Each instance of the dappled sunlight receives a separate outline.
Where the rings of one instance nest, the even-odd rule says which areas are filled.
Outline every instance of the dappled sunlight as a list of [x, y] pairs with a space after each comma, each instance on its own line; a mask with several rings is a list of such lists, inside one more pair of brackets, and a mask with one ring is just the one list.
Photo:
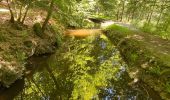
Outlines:
[[20, 66], [21, 65], [17, 65], [16, 61], [11, 61], [13, 62], [9, 61], [11, 62], [4, 60], [4, 58], [0, 57], [0, 74], [1, 72], [0, 76], [0, 80], [3, 80], [5, 81], [1, 82], [3, 81], [0, 82], [3, 83], [5, 85], [7, 86], [5, 87], [9, 87], [9, 85], [15, 81], [17, 76], [17, 72], [19, 77], [20, 74], [18, 74], [22, 72], [20, 71], [24, 70], [20, 67], [17, 68], [16, 66]]
[[9, 10], [4, 8], [0, 8], [0, 14], [3, 13], [9, 13]]
[[5, 21], [9, 19], [9, 10], [5, 8], [1, 8], [0, 6], [0, 17], [1, 23], [2, 25], [3, 21]]
[[[55, 54], [48, 56], [39, 57], [39, 61], [36, 57], [30, 61], [30, 65], [28, 64], [27, 68], [33, 67], [33, 70], [28, 70], [29, 72], [27, 77], [25, 80], [25, 87], [23, 92], [14, 99], [18, 100], [21, 96], [24, 98], [48, 99], [72, 99], [76, 100], [81, 99], [87, 100], [92, 99], [97, 99], [126, 98], [143, 97], [146, 93], [135, 85], [139, 81], [135, 79], [133, 82], [133, 86], [129, 84], [130, 79], [125, 73], [126, 69], [126, 65], [120, 56], [119, 52], [117, 50], [108, 40], [106, 36], [102, 35], [94, 37], [87, 37], [84, 39], [77, 39], [68, 37], [64, 39], [66, 41], [62, 46], [62, 47], [57, 50]], [[138, 73], [136, 72], [132, 75], [134, 76]], [[131, 88], [135, 86], [135, 89]], [[140, 95], [135, 94], [139, 93]]]
[[115, 24], [115, 22], [113, 21], [106, 21], [101, 23], [101, 28], [105, 28], [109, 26], [110, 25]]
[[0, 100], [62, 100], [151, 100], [159, 100], [163, 99], [168, 100], [170, 99], [170, 42], [170, 15], [169, 8], [170, 4], [169, 0], [0, 0]]
[[143, 41], [144, 39], [144, 37], [137, 34], [133, 35], [132, 37], [140, 41]]

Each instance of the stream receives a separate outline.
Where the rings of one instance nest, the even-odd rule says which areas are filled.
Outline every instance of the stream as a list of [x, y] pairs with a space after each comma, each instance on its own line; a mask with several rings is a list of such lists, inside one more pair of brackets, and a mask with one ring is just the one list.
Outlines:
[[28, 59], [27, 61], [25, 75], [22, 79], [18, 80], [9, 88], [0, 88], [0, 100], [61, 100], [66, 100], [70, 99], [77, 100], [162, 100], [156, 92], [155, 92], [143, 82], [139, 81], [135, 84], [128, 76], [126, 69], [128, 67], [121, 57], [118, 51], [103, 34], [99, 36], [90, 36], [86, 38], [82, 38], [68, 37], [63, 40], [64, 42], [61, 47], [57, 50], [55, 54], [49, 54], [38, 56], [34, 56]]

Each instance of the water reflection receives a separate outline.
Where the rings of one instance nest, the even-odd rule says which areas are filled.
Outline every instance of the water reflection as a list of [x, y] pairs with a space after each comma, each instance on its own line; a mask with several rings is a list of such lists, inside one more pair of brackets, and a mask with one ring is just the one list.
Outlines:
[[18, 80], [9, 88], [0, 87], [0, 100], [12, 100], [15, 96], [19, 95], [19, 94], [24, 88], [24, 79], [20, 79]]
[[94, 37], [93, 36], [85, 39], [66, 38], [65, 42], [59, 50], [57, 50], [55, 54], [51, 55], [46, 55], [39, 57], [33, 57], [28, 60], [26, 75], [24, 79], [25, 81], [25, 85], [23, 82], [23, 86], [19, 85], [19, 87], [14, 84], [18, 90], [13, 89], [10, 93], [3, 92], [5, 97], [6, 94], [10, 99], [6, 98], [3, 100], [9, 100], [15, 96], [10, 96], [13, 92], [18, 91], [14, 100], [66, 100], [70, 99], [77, 100], [87, 100], [91, 99], [96, 100], [102, 99], [101, 100], [144, 100], [151, 99], [150, 95], [148, 95], [146, 91], [138, 84], [128, 85], [132, 80], [128, 76], [126, 72], [126, 65], [121, 58], [118, 51], [107, 39], [102, 36]]

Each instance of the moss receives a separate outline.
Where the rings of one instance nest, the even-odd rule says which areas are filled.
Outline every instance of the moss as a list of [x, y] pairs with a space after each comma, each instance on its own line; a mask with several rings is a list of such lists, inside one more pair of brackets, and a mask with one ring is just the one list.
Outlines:
[[25, 52], [19, 51], [17, 51], [16, 54], [17, 60], [20, 62], [24, 62], [26, 59], [27, 58]]
[[33, 29], [35, 33], [37, 36], [42, 37], [42, 31], [41, 24], [40, 23], [36, 23], [33, 25]]
[[128, 34], [131, 34], [135, 32], [133, 31], [128, 29], [128, 28], [117, 25], [113, 24], [114, 25], [111, 25], [107, 27], [105, 27], [107, 28], [103, 30], [108, 31], [112, 31], [122, 33], [124, 34], [124, 36]]
[[[150, 34], [136, 32], [120, 26], [116, 25], [111, 25], [104, 30], [105, 35], [109, 38], [114, 45], [116, 45], [127, 64], [129, 65], [128, 70], [129, 74], [132, 73], [136, 73], [137, 71], [137, 74], [133, 75], [133, 79], [135, 77], [137, 77], [142, 80], [149, 85], [149, 86], [154, 88], [156, 90], [154, 91], [162, 92], [162, 90], [165, 94], [169, 94], [169, 85], [170, 84], [166, 85], [168, 88], [167, 89], [168, 91], [164, 91], [165, 89], [162, 84], [164, 84], [170, 81], [166, 79], [169, 77], [170, 67], [170, 55], [169, 57], [170, 51], [170, 41], [162, 40], [161, 38], [154, 36], [148, 35]], [[133, 70], [136, 69], [135, 71]], [[148, 77], [149, 75], [149, 79]]]
[[23, 64], [20, 64], [15, 61], [14, 60], [10, 62], [6, 61], [2, 58], [0, 58], [0, 81], [4, 86], [9, 87], [9, 85], [10, 85], [18, 79], [21, 78], [22, 74], [23, 74], [24, 66]]
[[[39, 53], [37, 54], [53, 53], [55, 50], [54, 44], [55, 42], [56, 41], [54, 35], [56, 34], [49, 35], [52, 36], [45, 39], [40, 38], [33, 33], [32, 29], [29, 29], [19, 30], [13, 27], [13, 23], [12, 26], [10, 23], [6, 23], [0, 26], [3, 26], [1, 27], [0, 28], [0, 51], [0, 85], [9, 86], [13, 83], [18, 79], [22, 77], [24, 72], [25, 67], [24, 66], [26, 58], [27, 58], [33, 55], [37, 52]], [[40, 29], [40, 25], [36, 25], [39, 27], [36, 29]], [[37, 32], [40, 30], [36, 30]], [[49, 31], [48, 33], [50, 33]], [[4, 40], [5, 38], [5, 42]]]
[[0, 42], [2, 42], [6, 41], [6, 39], [3, 34], [0, 33]]
[[169, 93], [170, 93], [170, 82], [166, 82], [165, 86], [164, 84], [165, 90], [166, 91]]
[[158, 76], [162, 75], [161, 74], [161, 70], [159, 66], [154, 66], [156, 67], [151, 67], [149, 68], [149, 72], [152, 74], [154, 74]]

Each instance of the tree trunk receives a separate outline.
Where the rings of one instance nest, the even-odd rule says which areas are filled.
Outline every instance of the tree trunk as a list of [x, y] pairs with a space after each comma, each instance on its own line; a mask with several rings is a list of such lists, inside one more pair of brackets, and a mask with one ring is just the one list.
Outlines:
[[153, 12], [155, 8], [157, 0], [155, 0], [153, 6], [152, 8], [151, 6], [151, 12], [149, 16], [148, 17], [148, 25], [150, 23], [152, 18]]
[[119, 20], [119, 8], [116, 15], [116, 18], [118, 22]]
[[14, 23], [15, 22], [14, 17], [14, 16], [13, 12], [9, 3], [9, 0], [7, 0], [8, 9], [9, 9], [11, 17], [10, 20], [10, 22]]
[[135, 15], [135, 9], [133, 9], [132, 13], [131, 20], [133, 20]]
[[44, 33], [45, 30], [49, 20], [52, 14], [54, 3], [55, 0], [51, 0], [50, 6], [48, 10], [47, 16], [42, 26], [42, 32]]
[[133, 3], [133, 8], [131, 12], [131, 20], [133, 21], [135, 14], [136, 10], [138, 9], [137, 4], [139, 2], [135, 1]]
[[[156, 26], [158, 26], [159, 23], [162, 16], [162, 13], [160, 13], [158, 18]], [[163, 11], [163, 10], [162, 9], [162, 11]]]
[[28, 4], [26, 8], [26, 10], [22, 19], [21, 23], [24, 24], [25, 19], [29, 10], [30, 6], [30, 4]]
[[19, 16], [17, 20], [19, 22], [21, 22], [22, 13], [23, 5], [20, 5], [19, 14]]
[[164, 7], [166, 3], [166, 0], [164, 0], [162, 5], [161, 6], [160, 14], [159, 14], [156, 26], [158, 26], [163, 13], [165, 8]]
[[121, 18], [120, 21], [124, 20], [123, 19], [124, 11], [125, 6], [125, 2], [122, 0], [123, 5], [122, 6]]

